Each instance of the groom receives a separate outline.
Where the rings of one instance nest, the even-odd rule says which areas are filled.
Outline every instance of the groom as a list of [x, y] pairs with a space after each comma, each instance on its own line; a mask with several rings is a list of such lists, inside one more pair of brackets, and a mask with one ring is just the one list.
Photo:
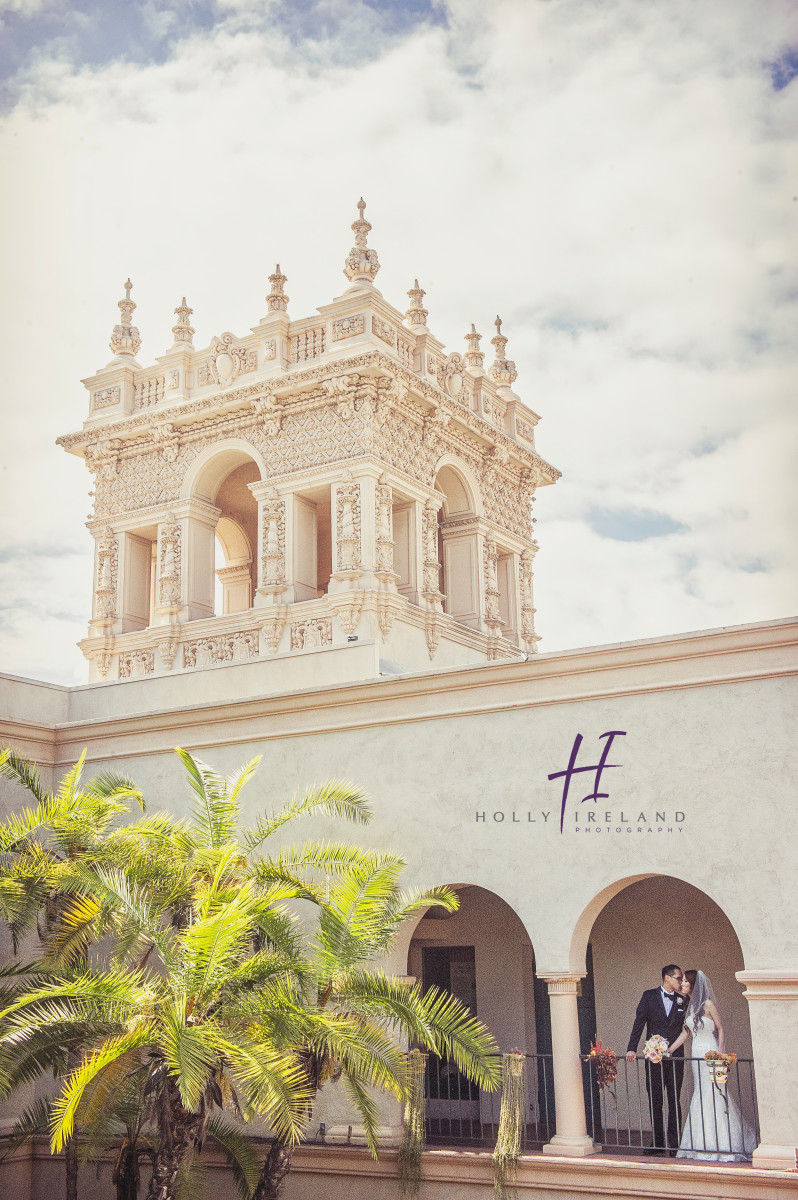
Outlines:
[[[687, 1009], [687, 998], [681, 995], [682, 971], [675, 963], [662, 967], [662, 986], [644, 992], [638, 1005], [626, 1055], [627, 1062], [636, 1061], [638, 1043], [645, 1026], [647, 1039], [659, 1033], [670, 1045], [677, 1039], [682, 1030]], [[683, 1046], [674, 1052], [673, 1058], [665, 1058], [658, 1064], [646, 1060], [646, 1083], [652, 1120], [653, 1144], [645, 1153], [661, 1153], [665, 1145], [663, 1125], [663, 1088], [668, 1098], [667, 1146], [674, 1151], [679, 1147], [680, 1117], [679, 1097], [684, 1073]]]

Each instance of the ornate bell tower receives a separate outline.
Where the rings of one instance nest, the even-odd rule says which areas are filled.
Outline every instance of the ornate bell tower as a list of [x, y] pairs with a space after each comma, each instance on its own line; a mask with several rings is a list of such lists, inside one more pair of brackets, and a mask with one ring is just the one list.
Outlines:
[[281, 267], [271, 275], [266, 314], [244, 337], [225, 332], [197, 351], [185, 297], [175, 311], [172, 346], [150, 366], [141, 366], [130, 280], [111, 339], [112, 361], [85, 381], [91, 406], [82, 431], [58, 439], [67, 450], [84, 457], [95, 478], [95, 507], [89, 528], [96, 542], [94, 602], [88, 637], [81, 643], [94, 680], [149, 676], [274, 656], [306, 654], [364, 639], [382, 641], [381, 654], [409, 671], [512, 657], [536, 649], [532, 584], [533, 541], [530, 502], [537, 487], [555, 482], [560, 473], [534, 452], [536, 416], [511, 389], [517, 376], [497, 317], [494, 361], [487, 373], [475, 326], [466, 336], [467, 352], [447, 354], [428, 328], [423, 290], [415, 280], [405, 317], [374, 287], [379, 265], [361, 199], [344, 272], [351, 286], [314, 316], [291, 320]]

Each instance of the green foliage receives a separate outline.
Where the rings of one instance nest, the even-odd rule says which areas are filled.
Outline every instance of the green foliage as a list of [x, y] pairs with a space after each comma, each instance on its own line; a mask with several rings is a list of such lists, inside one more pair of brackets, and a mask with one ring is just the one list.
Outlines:
[[[211, 1135], [226, 1149], [241, 1196], [251, 1196], [257, 1165], [236, 1121], [259, 1115], [269, 1123], [279, 1145], [290, 1148], [306, 1128], [318, 1088], [337, 1077], [360, 1114], [371, 1151], [377, 1151], [376, 1090], [406, 1101], [409, 1093], [407, 1059], [398, 1047], [409, 1040], [452, 1060], [484, 1089], [496, 1086], [495, 1043], [486, 1029], [455, 997], [387, 976], [377, 965], [404, 920], [434, 904], [454, 911], [458, 897], [446, 888], [407, 893], [399, 886], [405, 863], [394, 855], [312, 840], [266, 853], [268, 839], [289, 822], [318, 812], [362, 823], [371, 819], [366, 797], [355, 785], [336, 780], [298, 793], [286, 807], [240, 828], [240, 795], [260, 763], [256, 758], [225, 779], [187, 751], [177, 750], [192, 797], [191, 818], [180, 822], [160, 812], [120, 825], [139, 793], [129, 779], [109, 771], [82, 785], [83, 756], [52, 794], [43, 790], [34, 767], [8, 751], [0, 756], [0, 771], [31, 789], [37, 804], [0, 826], [0, 910], [17, 938], [39, 923], [43, 950], [31, 976], [0, 978], [0, 1096], [50, 1070], [63, 1080], [47, 1114], [53, 1151], [81, 1130], [91, 1153], [121, 1129], [124, 1154], [150, 1154], [154, 1163], [152, 1195], [190, 1197], [200, 1164], [195, 1153]], [[300, 924], [292, 903], [300, 899], [316, 905], [316, 925]], [[284, 1174], [289, 1158], [270, 1153], [264, 1171], [278, 1161]]]

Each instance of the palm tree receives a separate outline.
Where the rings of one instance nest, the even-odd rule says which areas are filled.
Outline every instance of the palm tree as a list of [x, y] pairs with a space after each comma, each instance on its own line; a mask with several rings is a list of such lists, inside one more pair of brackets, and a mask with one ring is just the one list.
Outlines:
[[[91, 860], [99, 857], [107, 840], [108, 831], [115, 820], [128, 812], [131, 799], [143, 806], [141, 794], [132, 781], [120, 773], [105, 771], [81, 786], [86, 751], [63, 778], [55, 792], [44, 787], [35, 764], [9, 747], [0, 751], [0, 775], [26, 787], [35, 801], [35, 807], [25, 807], [0, 825], [0, 916], [8, 926], [16, 953], [23, 939], [36, 928], [40, 942], [46, 945], [59, 928], [67, 898], [59, 886], [59, 874], [77, 860]], [[77, 1200], [77, 1147], [71, 1140], [65, 1148], [66, 1200]], [[62, 1046], [54, 1049], [45, 1066], [57, 1072], [67, 1068], [73, 1043], [66, 1036]], [[87, 946], [84, 940], [76, 949], [85, 953]], [[28, 1072], [33, 1068], [33, 1059], [27, 1065]]]
[[[412, 1039], [440, 1054], [453, 1057], [465, 1074], [487, 1088], [495, 1085], [494, 1043], [487, 1031], [454, 998], [387, 978], [372, 962], [387, 950], [401, 921], [434, 903], [455, 909], [458, 899], [445, 888], [405, 896], [397, 886], [404, 863], [395, 856], [366, 853], [348, 845], [307, 842], [266, 857], [263, 844], [288, 821], [318, 809], [364, 822], [370, 815], [361, 791], [339, 781], [310, 789], [248, 830], [239, 830], [239, 797], [258, 759], [225, 780], [185, 751], [179, 751], [194, 798], [191, 820], [179, 822], [161, 813], [112, 834], [120, 865], [112, 866], [105, 854], [74, 858], [59, 872], [59, 886], [69, 898], [47, 943], [49, 965], [60, 977], [8, 1004], [0, 1015], [0, 1091], [23, 1069], [32, 1069], [78, 1031], [83, 1057], [66, 1081], [51, 1114], [52, 1147], [59, 1150], [78, 1127], [95, 1131], [114, 1109], [110, 1099], [126, 1092], [139, 1097], [138, 1138], [144, 1111], [153, 1118], [154, 1168], [148, 1197], [169, 1200], [223, 1107], [242, 1117], [266, 1116], [274, 1136], [254, 1194], [260, 1200], [276, 1196], [319, 1087], [338, 1074], [361, 1115], [371, 1151], [376, 1153], [375, 1087], [403, 1100], [407, 1094], [406, 1061], [397, 1038]], [[285, 903], [300, 897], [316, 904], [316, 927], [301, 927]], [[113, 948], [108, 960], [87, 965], [85, 949], [104, 934]]]
[[198, 894], [189, 922], [180, 929], [165, 924], [163, 909], [151, 904], [145, 893], [130, 886], [122, 871], [81, 869], [87, 888], [104, 903], [115, 901], [114, 919], [122, 931], [129, 920], [155, 950], [148, 967], [132, 970], [116, 961], [62, 977], [17, 999], [0, 1014], [0, 1086], [15, 1067], [30, 1038], [55, 1045], [78, 1024], [83, 1032], [84, 1057], [65, 1081], [52, 1109], [51, 1147], [57, 1153], [73, 1135], [77, 1121], [90, 1127], [130, 1077], [144, 1075], [143, 1098], [150, 1099], [157, 1138], [149, 1200], [175, 1196], [180, 1175], [190, 1167], [195, 1148], [203, 1142], [212, 1110], [227, 1103], [248, 1115], [261, 1114], [289, 1141], [299, 1136], [307, 1094], [296, 1058], [277, 1047], [266, 1031], [241, 1016], [240, 994], [242, 974], [264, 980], [291, 968], [279, 951], [250, 952], [253, 938], [269, 931], [271, 902], [259, 896], [252, 882], [231, 885], [220, 875]]
[[[388, 952], [400, 924], [434, 904], [453, 912], [459, 906], [456, 894], [446, 887], [404, 894], [398, 884], [405, 863], [395, 855], [358, 853], [356, 859], [340, 865], [319, 908], [317, 925], [305, 943], [302, 974], [287, 988], [284, 979], [276, 980], [251, 999], [253, 1017], [278, 1031], [279, 1043], [297, 1050], [311, 1101], [329, 1079], [339, 1079], [361, 1118], [369, 1150], [376, 1158], [378, 1112], [372, 1091], [382, 1090], [401, 1102], [408, 1099], [407, 1058], [401, 1043], [412, 1042], [441, 1056], [453, 1058], [466, 1076], [490, 1091], [497, 1085], [496, 1044], [487, 1029], [452, 995], [386, 975], [378, 960]], [[277, 1135], [266, 1160], [252, 1200], [275, 1200], [290, 1166], [293, 1147]], [[289, 863], [293, 868], [305, 855], [289, 850], [259, 866], [259, 878], [279, 877]]]

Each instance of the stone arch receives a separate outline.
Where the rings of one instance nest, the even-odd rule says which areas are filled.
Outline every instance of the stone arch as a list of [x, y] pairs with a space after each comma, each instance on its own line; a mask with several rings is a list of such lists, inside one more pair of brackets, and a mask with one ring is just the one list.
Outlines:
[[684, 969], [702, 969], [712, 980], [726, 1028], [728, 1046], [743, 1058], [752, 1058], [749, 1009], [735, 974], [745, 968], [743, 949], [733, 923], [719, 903], [707, 891], [672, 873], [655, 872], [623, 877], [601, 890], [583, 910], [573, 930], [570, 952], [571, 970], [583, 974], [587, 947], [590, 942], [598, 1036], [618, 1051], [625, 1051], [637, 1002], [643, 991], [659, 985], [662, 966], [673, 961]]
[[[444, 495], [444, 512], [447, 517], [471, 515], [481, 516], [483, 512], [482, 496], [479, 481], [469, 465], [455, 455], [448, 453], [441, 457], [436, 465], [434, 475], [436, 489]], [[463, 508], [463, 497], [466, 504]], [[444, 479], [440, 479], [442, 472]]]
[[190, 540], [192, 590], [205, 601], [191, 616], [226, 615], [251, 609], [257, 584], [258, 506], [250, 487], [264, 478], [265, 465], [259, 452], [244, 439], [226, 439], [205, 448], [192, 463], [184, 477], [181, 493], [182, 499], [199, 502], [189, 516], [193, 531]]
[[181, 487], [181, 499], [197, 498], [213, 505], [220, 487], [226, 478], [237, 468], [250, 461], [256, 465], [262, 481], [266, 475], [266, 467], [263, 458], [254, 446], [243, 439], [226, 439], [205, 448], [188, 468]]
[[462, 624], [479, 629], [481, 622], [482, 596], [481, 541], [477, 522], [482, 508], [478, 484], [467, 465], [453, 455], [445, 455], [436, 466], [435, 489], [443, 495], [443, 503], [438, 513], [438, 555], [441, 566], [440, 589], [444, 596], [444, 611]]
[[[406, 972], [420, 982], [450, 990], [484, 1022], [495, 1037], [499, 1050], [519, 1049], [534, 1057], [538, 1052], [539, 1026], [548, 1023], [548, 999], [536, 988], [533, 944], [525, 925], [515, 908], [497, 892], [477, 884], [450, 884], [460, 897], [460, 909], [453, 915], [433, 906], [401, 932], [401, 944], [396, 946], [392, 959], [398, 967], [403, 952]], [[429, 1136], [445, 1138], [450, 1134], [479, 1137], [486, 1128], [495, 1129], [499, 1115], [499, 1095], [480, 1091], [462, 1077], [451, 1060], [442, 1060], [431, 1054], [427, 1067], [427, 1120]], [[531, 1126], [540, 1126], [553, 1115], [553, 1095], [538, 1075], [539, 1060], [530, 1057], [527, 1064], [525, 1109]]]

